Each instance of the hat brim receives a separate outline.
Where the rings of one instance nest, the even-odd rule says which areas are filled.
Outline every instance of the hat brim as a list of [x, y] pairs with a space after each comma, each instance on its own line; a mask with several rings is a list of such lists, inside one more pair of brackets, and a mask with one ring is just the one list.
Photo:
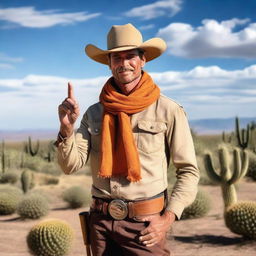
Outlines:
[[100, 63], [103, 64], [108, 65], [108, 54], [113, 52], [126, 51], [126, 50], [139, 49], [137, 48], [144, 50], [144, 54], [146, 59], [146, 62], [150, 61], [160, 56], [166, 49], [166, 43], [160, 38], [153, 38], [151, 39], [146, 41], [140, 45], [138, 46], [125, 46], [119, 47], [109, 50], [103, 50], [95, 46], [96, 45], [89, 44], [85, 47], [85, 51], [88, 56], [95, 61]]

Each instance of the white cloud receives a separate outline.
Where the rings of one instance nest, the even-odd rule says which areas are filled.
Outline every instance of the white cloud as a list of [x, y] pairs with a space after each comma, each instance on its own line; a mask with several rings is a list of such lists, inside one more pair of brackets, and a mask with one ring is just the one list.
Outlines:
[[182, 0], [160, 0], [162, 1], [157, 1], [151, 4], [141, 6], [133, 8], [130, 10], [124, 13], [125, 16], [130, 17], [137, 17], [144, 20], [147, 20], [155, 18], [162, 16], [167, 16], [171, 17], [178, 13], [181, 10]]
[[[159, 73], [150, 73], [156, 83], [160, 86], [163, 93], [183, 105], [190, 119], [207, 118], [243, 116], [255, 116], [256, 92], [255, 88], [256, 80], [256, 64], [242, 69], [229, 71], [216, 66], [205, 67], [199, 66], [187, 71], [171, 71]], [[0, 79], [0, 101], [4, 108], [0, 115], [0, 119], [5, 121], [0, 123], [0, 129], [53, 128], [58, 129], [58, 122], [57, 107], [67, 95], [67, 84], [69, 80], [73, 83], [75, 96], [80, 105], [81, 111], [81, 116], [88, 106], [98, 101], [99, 94], [103, 85], [108, 77], [97, 77], [89, 79], [72, 79], [64, 77], [29, 75], [21, 79]]]
[[0, 63], [0, 69], [14, 69], [14, 66], [10, 64], [4, 63]]
[[148, 30], [153, 28], [156, 26], [153, 24], [147, 24], [149, 25], [140, 26], [139, 29], [142, 30]]
[[58, 10], [51, 10], [37, 11], [34, 7], [28, 6], [30, 7], [24, 7], [10, 8], [0, 9], [0, 20], [8, 22], [17, 24], [20, 26], [34, 28], [42, 28], [49, 27], [57, 25], [65, 25], [72, 24], [78, 22], [82, 22], [96, 17], [102, 14], [98, 13], [94, 13], [90, 14], [86, 12], [63, 13]]
[[191, 58], [223, 57], [226, 58], [256, 58], [256, 23], [249, 23], [250, 19], [238, 19], [234, 18], [234, 19], [219, 22], [215, 20], [206, 19], [202, 21], [202, 26], [197, 27], [193, 27], [189, 24], [181, 23], [171, 23], [166, 27], [159, 29], [157, 35], [167, 41], [168, 49], [167, 54]]

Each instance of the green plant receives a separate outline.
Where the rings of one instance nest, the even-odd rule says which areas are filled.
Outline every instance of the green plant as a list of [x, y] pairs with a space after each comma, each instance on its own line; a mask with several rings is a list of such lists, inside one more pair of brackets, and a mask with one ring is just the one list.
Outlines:
[[248, 123], [247, 128], [248, 129], [242, 129], [240, 133], [240, 122], [238, 117], [237, 116], [235, 120], [236, 126], [236, 135], [239, 147], [243, 149], [246, 149], [248, 146], [249, 141], [250, 137], [250, 126]]
[[29, 189], [31, 189], [34, 185], [34, 175], [31, 171], [27, 170], [24, 170], [21, 175], [21, 180], [22, 188], [24, 193], [27, 193]]
[[237, 234], [243, 235], [245, 237], [256, 240], [256, 203], [248, 201], [249, 202], [239, 202], [235, 204], [230, 206], [225, 213], [225, 222], [227, 227], [233, 232]]
[[210, 198], [207, 193], [201, 190], [199, 190], [195, 199], [194, 202], [184, 209], [183, 213], [182, 214], [181, 219], [185, 219], [198, 218], [205, 216], [209, 211], [211, 207], [211, 203]]
[[256, 202], [241, 202], [237, 203], [237, 198], [236, 189], [234, 185], [237, 182], [245, 175], [248, 167], [248, 154], [246, 151], [242, 151], [242, 157], [238, 149], [233, 149], [233, 157], [234, 161], [233, 166], [233, 174], [231, 171], [229, 163], [229, 155], [227, 149], [223, 147], [219, 149], [220, 172], [219, 173], [214, 169], [210, 153], [205, 155], [205, 166], [209, 176], [216, 182], [220, 184], [222, 189], [222, 194], [224, 202], [225, 207], [224, 211], [224, 215], [226, 226], [233, 232], [242, 235], [247, 238], [256, 239], [256, 220], [255, 216], [256, 210]]
[[58, 220], [47, 220], [42, 222], [41, 222], [36, 225], [32, 228], [27, 236], [27, 244], [33, 255], [39, 256], [63, 256], [67, 254], [72, 246], [72, 242], [74, 237], [74, 233], [72, 228], [66, 222]]
[[63, 196], [62, 196], [64, 201], [66, 201], [69, 205], [70, 208], [79, 208], [88, 204], [89, 204], [90, 198], [88, 191], [82, 188], [77, 186], [74, 186], [64, 191]]
[[37, 144], [36, 144], [35, 148], [33, 148], [32, 143], [31, 137], [29, 135], [28, 142], [28, 151], [32, 157], [33, 156], [34, 156], [38, 154], [39, 150], [39, 145], [40, 147], [39, 140], [37, 140]]
[[19, 202], [19, 203], [17, 207], [17, 212], [21, 218], [26, 219], [37, 219], [44, 216], [48, 214], [49, 210], [49, 205], [47, 199], [42, 196], [38, 194], [31, 194], [26, 196]]
[[7, 172], [6, 172], [1, 175], [0, 176], [0, 183], [8, 183], [13, 184], [17, 182], [18, 178], [18, 177], [17, 173], [9, 171]]
[[251, 178], [255, 181], [256, 181], [256, 155], [254, 153], [250, 153], [249, 156], [249, 163], [247, 175], [248, 176]]
[[0, 215], [6, 215], [11, 214], [15, 212], [17, 208], [17, 206], [22, 196], [22, 191], [17, 188], [13, 186], [7, 185], [3, 185], [1, 186], [0, 187]]

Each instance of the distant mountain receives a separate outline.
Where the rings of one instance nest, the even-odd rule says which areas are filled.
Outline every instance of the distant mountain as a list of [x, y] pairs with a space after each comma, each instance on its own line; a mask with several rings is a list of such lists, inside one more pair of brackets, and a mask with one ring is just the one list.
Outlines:
[[[223, 119], [219, 118], [213, 119], [207, 119], [191, 120], [189, 121], [190, 125], [191, 128], [198, 134], [219, 134], [223, 132], [223, 131], [227, 132], [234, 131], [235, 129], [235, 117], [233, 118], [229, 118]], [[256, 122], [256, 117], [246, 117], [240, 118], [239, 116], [240, 124], [241, 128], [245, 128], [247, 124], [252, 122], [252, 121]]]
[[4, 130], [0, 130], [0, 140], [11, 141], [23, 141], [27, 140], [30, 135], [33, 140], [38, 139], [42, 140], [55, 139], [57, 136], [58, 131], [56, 130], [21, 130], [17, 131], [13, 130], [9, 131]]
[[[219, 118], [213, 119], [209, 119], [189, 120], [190, 126], [197, 134], [219, 134], [223, 132], [223, 131], [227, 132], [234, 131], [235, 127], [235, 117], [233, 118], [229, 118], [223, 119]], [[28, 136], [31, 136], [33, 140], [37, 139], [44, 140], [52, 139], [52, 140], [56, 139], [58, 131], [56, 130], [30, 130], [10, 131], [6, 131], [0, 130], [0, 141], [4, 139], [6, 141], [22, 141], [27, 140]], [[249, 118], [240, 118], [241, 128], [246, 127], [247, 124], [252, 122], [252, 121], [256, 122], [256, 117], [251, 117]]]

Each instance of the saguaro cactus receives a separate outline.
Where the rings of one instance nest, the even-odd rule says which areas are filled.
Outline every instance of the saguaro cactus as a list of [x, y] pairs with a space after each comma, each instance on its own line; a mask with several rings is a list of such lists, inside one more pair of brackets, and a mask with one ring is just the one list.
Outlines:
[[248, 156], [247, 152], [243, 151], [242, 154], [242, 159], [239, 151], [237, 148], [233, 150], [234, 170], [232, 174], [229, 165], [229, 153], [225, 147], [221, 147], [219, 150], [220, 173], [219, 175], [213, 166], [211, 154], [209, 153], [205, 155], [205, 166], [209, 177], [216, 183], [221, 185], [224, 202], [226, 208], [231, 205], [237, 202], [237, 197], [235, 188], [234, 184], [245, 175], [248, 167]]
[[5, 143], [3, 139], [2, 143], [2, 147], [1, 158], [2, 172], [3, 173], [5, 173], [6, 169], [6, 156], [5, 147]]
[[250, 137], [250, 126], [248, 123], [247, 128], [248, 129], [242, 129], [240, 133], [240, 122], [238, 117], [237, 116], [235, 120], [236, 126], [236, 135], [239, 147], [243, 149], [246, 149], [248, 146], [249, 141]]
[[35, 148], [33, 149], [31, 137], [29, 135], [28, 142], [28, 150], [31, 156], [33, 156], [37, 155], [37, 154], [39, 151], [39, 140], [37, 140], [37, 143]]
[[229, 154], [226, 148], [224, 147], [219, 149], [219, 154], [220, 170], [219, 175], [213, 166], [211, 154], [206, 154], [204, 159], [205, 163], [206, 170], [210, 178], [217, 183], [221, 185], [225, 209], [224, 211], [224, 215], [226, 226], [233, 232], [244, 236], [252, 239], [256, 239], [256, 202], [237, 202], [237, 197], [236, 190], [234, 184], [240, 180], [246, 174], [248, 166], [248, 154], [246, 151], [242, 151], [242, 157], [238, 149], [233, 149], [233, 158], [234, 162], [233, 167], [233, 171], [232, 173], [229, 164]]

